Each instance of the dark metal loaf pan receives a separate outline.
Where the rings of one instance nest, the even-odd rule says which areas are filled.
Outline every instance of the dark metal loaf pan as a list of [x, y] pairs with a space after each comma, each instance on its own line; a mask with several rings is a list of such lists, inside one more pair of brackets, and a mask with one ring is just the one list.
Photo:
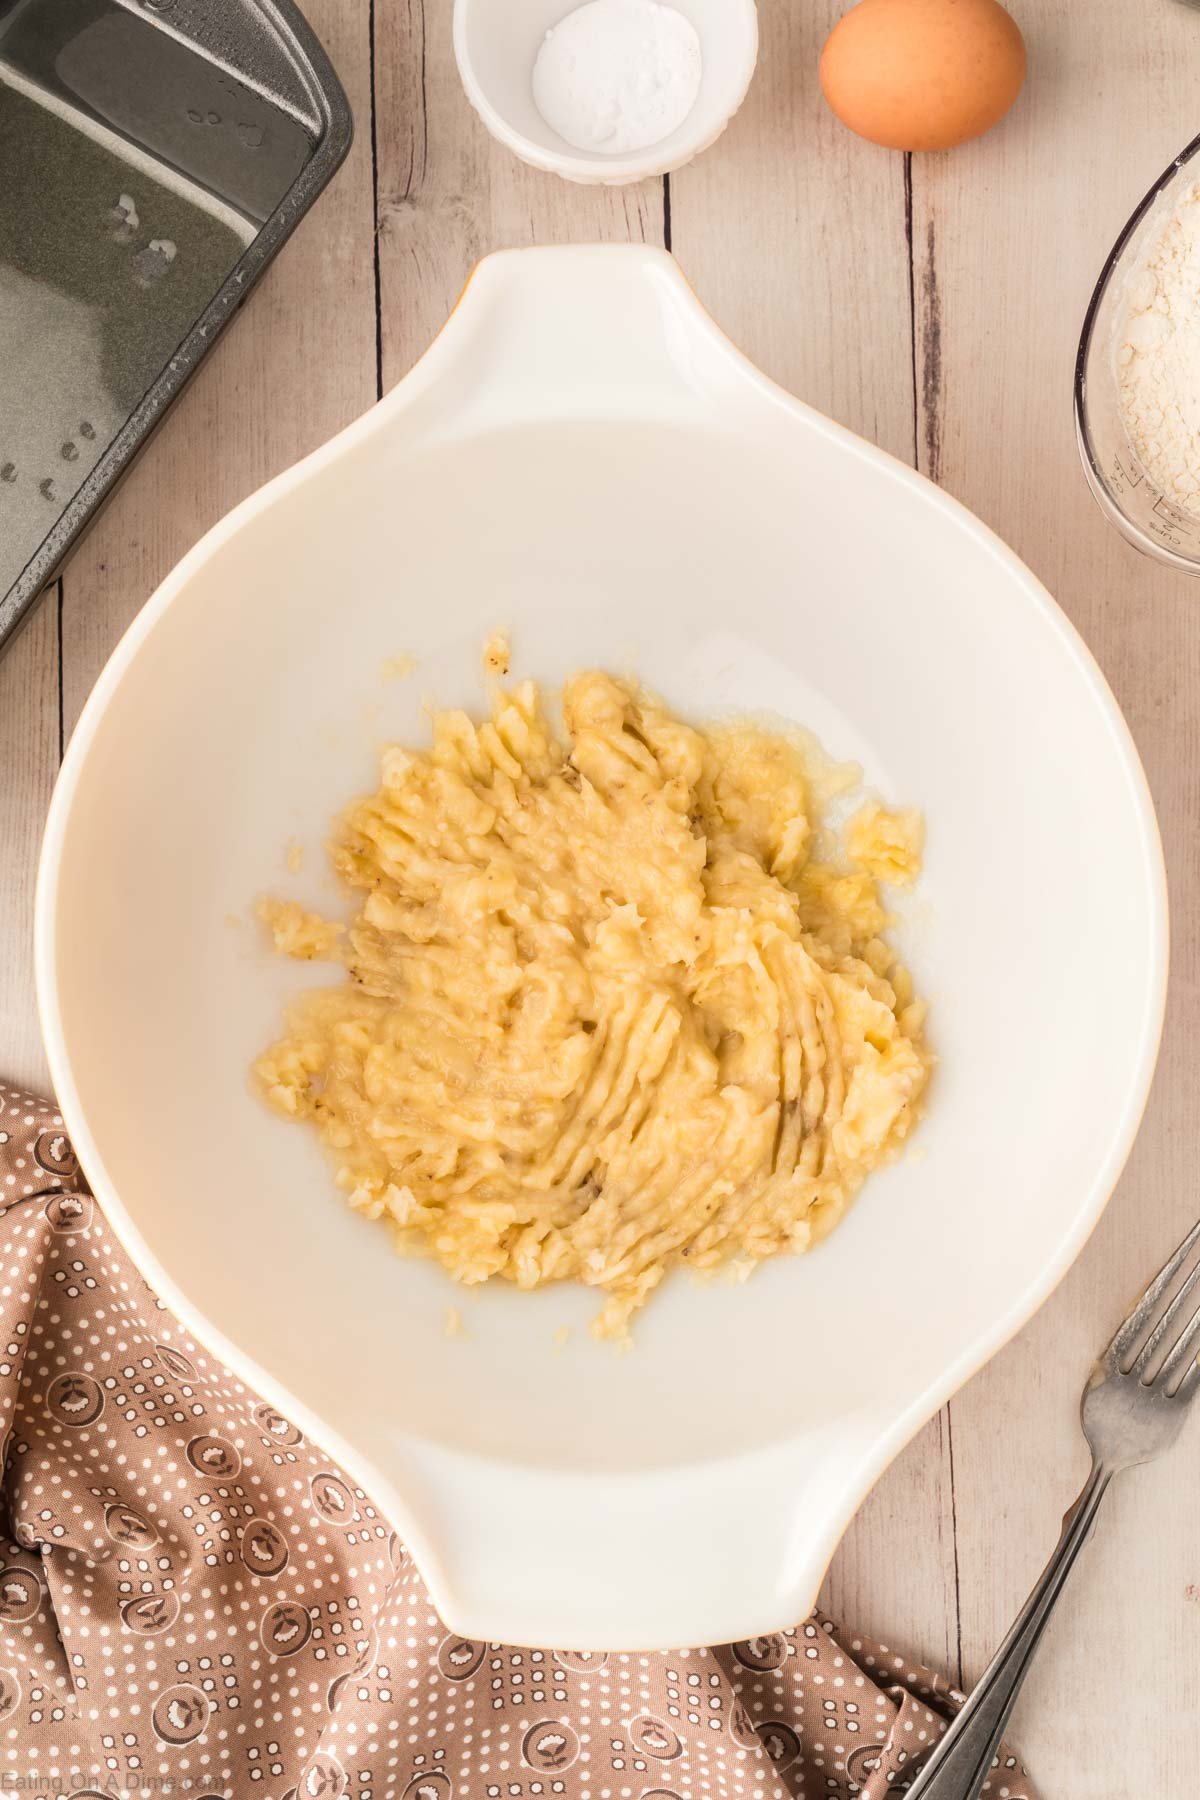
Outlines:
[[314, 35], [290, 0], [0, 0], [0, 649], [9, 641], [73, 545], [266, 267], [345, 157], [353, 131], [345, 93]]

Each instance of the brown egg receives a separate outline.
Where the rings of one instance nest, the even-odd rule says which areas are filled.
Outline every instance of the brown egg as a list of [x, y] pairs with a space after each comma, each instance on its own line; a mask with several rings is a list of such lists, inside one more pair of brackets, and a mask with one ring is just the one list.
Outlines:
[[859, 0], [840, 20], [826, 41], [821, 60], [821, 83], [827, 101], [841, 121], [862, 137], [894, 149], [920, 151], [943, 150], [978, 136], [997, 123], [1011, 107], [1022, 86], [1026, 64], [1024, 41], [1013, 19], [996, 0]]

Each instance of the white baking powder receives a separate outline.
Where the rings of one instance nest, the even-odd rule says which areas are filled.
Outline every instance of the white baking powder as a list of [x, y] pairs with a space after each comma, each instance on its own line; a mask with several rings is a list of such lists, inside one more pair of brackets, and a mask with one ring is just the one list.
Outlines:
[[542, 42], [533, 71], [533, 98], [544, 121], [574, 148], [618, 154], [648, 148], [670, 135], [688, 117], [699, 91], [702, 70], [700, 40], [693, 26], [679, 11], [656, 0], [590, 0], [552, 27]]
[[1120, 406], [1131, 445], [1154, 484], [1182, 509], [1200, 514], [1200, 183], [1186, 190], [1168, 214], [1150, 227], [1140, 259], [1129, 279], [1117, 328], [1116, 359]]

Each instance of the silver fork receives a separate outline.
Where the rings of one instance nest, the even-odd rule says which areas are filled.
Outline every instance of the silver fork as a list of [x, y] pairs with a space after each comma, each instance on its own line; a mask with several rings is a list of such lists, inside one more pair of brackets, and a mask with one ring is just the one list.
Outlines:
[[1172, 1445], [1200, 1385], [1200, 1311], [1194, 1290], [1200, 1278], [1200, 1260], [1183, 1273], [1200, 1239], [1199, 1220], [1135, 1305], [1089, 1377], [1081, 1401], [1082, 1426], [1093, 1456], [1092, 1470], [1077, 1501], [1065, 1516], [1060, 1541], [1027, 1602], [959, 1713], [907, 1791], [908, 1800], [977, 1800], [996, 1758], [1001, 1738], [1049, 1616], [1094, 1522], [1101, 1501], [1113, 1476], [1132, 1466], [1155, 1459]]

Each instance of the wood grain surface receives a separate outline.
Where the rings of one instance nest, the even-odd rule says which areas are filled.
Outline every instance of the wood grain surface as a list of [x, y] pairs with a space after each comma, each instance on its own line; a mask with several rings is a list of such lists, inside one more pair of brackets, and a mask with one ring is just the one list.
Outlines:
[[[822, 106], [815, 73], [820, 44], [839, 9], [828, 0], [761, 0], [761, 63], [744, 109], [714, 149], [667, 181], [614, 190], [575, 188], [527, 169], [489, 139], [464, 100], [452, 59], [449, 0], [306, 0], [350, 94], [359, 129], [352, 155], [0, 667], [0, 1063], [10, 1077], [44, 1082], [31, 979], [32, 887], [40, 834], [61, 746], [118, 635], [182, 552], [233, 503], [347, 422], [404, 374], [441, 324], [478, 256], [512, 244], [630, 238], [667, 243], [718, 321], [765, 370], [813, 404], [927, 472], [991, 523], [1046, 581], [1090, 643], [1134, 729], [1160, 812], [1173, 898], [1173, 973], [1166, 1041], [1150, 1112], [1120, 1189], [1075, 1269], [1038, 1317], [927, 1428], [885, 1476], [851, 1528], [827, 1579], [830, 1610], [971, 1680], [1032, 1582], [1086, 1466], [1075, 1418], [1082, 1375], [1138, 1285], [1198, 1210], [1196, 1038], [1200, 1035], [1200, 585], [1141, 559], [1105, 524], [1086, 491], [1074, 447], [1069, 396], [1075, 342], [1088, 294], [1111, 241], [1143, 189], [1194, 132], [1200, 14], [1171, 1], [1012, 0], [1030, 51], [1030, 82], [1013, 116], [975, 146], [909, 161], [850, 137]], [[1023, 1697], [1013, 1731], [1048, 1800], [1191, 1796], [1200, 1748], [1200, 1429], [1166, 1463], [1119, 1482]]]

